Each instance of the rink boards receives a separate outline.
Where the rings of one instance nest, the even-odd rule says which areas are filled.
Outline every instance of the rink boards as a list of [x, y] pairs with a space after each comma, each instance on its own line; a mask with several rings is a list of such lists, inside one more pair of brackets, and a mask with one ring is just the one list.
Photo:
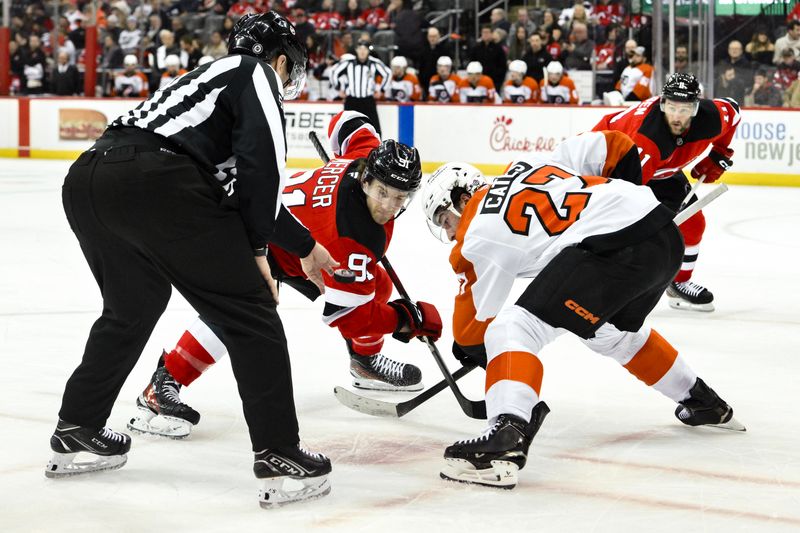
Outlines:
[[[619, 108], [586, 106], [578, 107], [542, 105], [449, 105], [427, 104], [399, 105], [386, 103], [378, 106], [383, 136], [414, 144], [420, 151], [427, 173], [445, 161], [462, 160], [474, 164], [489, 174], [501, 172], [511, 160], [519, 158], [544, 157], [563, 139], [589, 129], [605, 115]], [[5, 127], [0, 130], [0, 156], [65, 159], [71, 159], [90, 146], [108, 123], [138, 104], [135, 99], [71, 98], [0, 98], [0, 111]], [[796, 109], [745, 109], [732, 146], [735, 152], [733, 169], [726, 174], [725, 182], [735, 184], [800, 186], [800, 115]], [[321, 136], [326, 134], [329, 118], [342, 108], [339, 103], [303, 102], [287, 102], [286, 107], [289, 167], [300, 168], [316, 166], [319, 160], [307, 137], [309, 131], [314, 130]]]

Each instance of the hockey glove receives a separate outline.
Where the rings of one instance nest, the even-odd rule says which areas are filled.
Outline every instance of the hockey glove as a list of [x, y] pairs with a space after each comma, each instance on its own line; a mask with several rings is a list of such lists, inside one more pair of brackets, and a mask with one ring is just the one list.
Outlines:
[[710, 152], [708, 156], [703, 159], [692, 169], [691, 174], [693, 178], [698, 179], [705, 175], [704, 183], [712, 183], [719, 179], [723, 173], [732, 166], [732, 160], [730, 159], [733, 155], [734, 151], [729, 148], [720, 149], [714, 147]]
[[465, 366], [479, 366], [485, 369], [487, 364], [487, 356], [484, 344], [465, 346], [460, 345], [454, 341], [452, 348], [453, 356]]
[[431, 304], [424, 302], [414, 303], [406, 299], [400, 299], [387, 303], [397, 311], [398, 322], [392, 337], [407, 344], [413, 337], [429, 337], [434, 341], [441, 337], [442, 329], [442, 320], [436, 308]]

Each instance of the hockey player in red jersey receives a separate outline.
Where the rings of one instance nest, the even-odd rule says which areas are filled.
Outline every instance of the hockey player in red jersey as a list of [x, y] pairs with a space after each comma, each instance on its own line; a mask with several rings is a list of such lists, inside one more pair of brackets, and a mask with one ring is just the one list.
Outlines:
[[[463, 361], [471, 360], [486, 367], [486, 402], [488, 426], [480, 437], [457, 442], [445, 450], [446, 464], [440, 475], [445, 479], [513, 489], [532, 441], [550, 408], [539, 400], [544, 368], [537, 354], [564, 331], [573, 332], [588, 348], [617, 362], [637, 378], [677, 403], [675, 416], [689, 426], [715, 425], [741, 431], [745, 428], [733, 418], [733, 410], [699, 378], [667, 340], [643, 323], [680, 266], [683, 249], [682, 237], [672, 220], [674, 214], [654, 197], [650, 189], [610, 178], [635, 145], [617, 132], [594, 132], [571, 139], [569, 151], [595, 155], [604, 150], [603, 156], [581, 162], [578, 170], [554, 161], [515, 161], [489, 186], [478, 170], [464, 163], [446, 163], [430, 177], [422, 192], [423, 207], [430, 228], [456, 242], [449, 259], [460, 285], [453, 314], [454, 354]], [[516, 279], [534, 278], [513, 305], [505, 303]]]
[[[730, 147], [740, 116], [738, 103], [729, 98], [709, 100], [699, 98], [699, 83], [693, 75], [678, 73], [670, 76], [665, 85], [661, 96], [654, 97], [626, 110], [605, 116], [593, 130], [617, 130], [628, 134], [640, 148], [643, 182], [651, 187], [657, 199], [675, 212], [691, 189], [687, 178], [682, 170], [711, 147], [710, 153], [696, 164], [691, 173], [693, 178], [698, 179], [704, 176], [704, 183], [716, 182], [732, 164], [733, 151]], [[706, 288], [690, 280], [698, 255], [699, 247], [705, 227], [703, 212], [699, 212], [680, 227], [687, 248], [680, 271], [667, 290], [670, 305], [674, 308], [704, 311], [713, 311], [713, 294]]]
[[[292, 213], [351, 275], [346, 277], [324, 275], [324, 299], [323, 322], [340, 330], [350, 354], [350, 370], [355, 388], [392, 391], [413, 391], [422, 389], [419, 367], [394, 360], [381, 353], [384, 335], [388, 333], [405, 343], [415, 336], [440, 337], [441, 319], [434, 305], [400, 299], [389, 302], [393, 286], [385, 270], [377, 264], [386, 252], [392, 236], [395, 217], [404, 210], [418, 188], [422, 177], [418, 151], [391, 139], [382, 142], [364, 114], [344, 110], [333, 118], [329, 127], [329, 137], [335, 157], [321, 168], [296, 174], [287, 181], [282, 201]], [[225, 354], [227, 350], [215, 327], [200, 317], [183, 335], [174, 350], [163, 355], [150, 383], [136, 402], [143, 416], [131, 420], [130, 429], [175, 437], [187, 436], [200, 415], [181, 401], [178, 395], [181, 385], [188, 385]], [[276, 246], [270, 246], [268, 256], [272, 273], [277, 280], [294, 288], [313, 301], [320, 295], [320, 289], [305, 277], [298, 257]], [[151, 420], [158, 414], [162, 415], [157, 422]]]

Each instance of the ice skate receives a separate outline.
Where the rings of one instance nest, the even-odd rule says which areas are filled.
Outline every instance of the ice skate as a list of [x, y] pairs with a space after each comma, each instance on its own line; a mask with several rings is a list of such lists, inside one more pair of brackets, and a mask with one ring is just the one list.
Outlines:
[[733, 409], [699, 378], [690, 391], [690, 397], [680, 403], [675, 412], [675, 416], [684, 424], [692, 426], [704, 425], [737, 431], [746, 431], [746, 427], [733, 417]]
[[259, 494], [259, 502], [262, 508], [269, 509], [285, 504], [317, 498], [327, 495], [332, 490], [327, 476], [331, 471], [331, 461], [324, 455], [307, 451], [299, 445], [263, 450], [255, 454], [254, 473], [262, 482]]
[[459, 441], [447, 448], [444, 455], [446, 463], [440, 474], [443, 479], [506, 489], [513, 489], [518, 481], [518, 473], [525, 465], [530, 444], [550, 410], [544, 402], [538, 402], [532, 411], [531, 422], [527, 423], [522, 419], [513, 415], [505, 414], [500, 415], [495, 423], [484, 431], [482, 435], [474, 439]]
[[[127, 461], [127, 454], [131, 445], [131, 439], [128, 435], [116, 432], [106, 428], [99, 429], [84, 427], [59, 420], [55, 431], [50, 440], [50, 446], [54, 453], [53, 457], [46, 467], [45, 476], [51, 478], [59, 478], [107, 470], [113, 470], [121, 468]], [[74, 461], [80, 453], [89, 454], [95, 456], [94, 461]]]
[[666, 291], [668, 298], [669, 306], [674, 309], [708, 312], [714, 311], [713, 298], [713, 294], [706, 288], [691, 281], [683, 282], [671, 282]]
[[365, 356], [351, 353], [350, 372], [353, 378], [353, 386], [361, 389], [387, 391], [419, 391], [423, 388], [420, 369], [414, 365], [396, 361], [380, 353], [372, 356]]
[[179, 393], [181, 386], [173, 377], [164, 365], [164, 359], [165, 353], [162, 353], [158, 366], [151, 379], [150, 383], [137, 399], [136, 404], [140, 414], [129, 421], [127, 426], [130, 430], [145, 434], [152, 434], [176, 439], [185, 438], [191, 433], [192, 427], [200, 421], [200, 414], [189, 406], [180, 400]]

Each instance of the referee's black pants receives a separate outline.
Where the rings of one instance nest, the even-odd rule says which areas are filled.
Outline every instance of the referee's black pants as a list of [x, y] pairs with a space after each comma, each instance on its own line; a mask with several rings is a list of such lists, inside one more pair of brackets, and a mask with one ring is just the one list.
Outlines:
[[[210, 181], [188, 156], [159, 151], [157, 147], [139, 144], [120, 147], [119, 132], [111, 150], [107, 150], [109, 132], [95, 146], [97, 150], [84, 153], [70, 168], [63, 187], [63, 203], [70, 226], [76, 235], [103, 298], [103, 312], [90, 331], [82, 361], [67, 382], [59, 415], [63, 421], [96, 428], [104, 426], [124, 382], [136, 363], [154, 327], [167, 306], [173, 285], [200, 314], [207, 317], [222, 329], [240, 395], [254, 450], [290, 445], [299, 441], [286, 339], [273, 298], [259, 272], [238, 211], [220, 205], [223, 189]], [[143, 132], [137, 137], [128, 135], [122, 142], [142, 143]]]
[[381, 136], [381, 131], [375, 98], [371, 96], [362, 98], [347, 96], [344, 101], [344, 110], [352, 110], [362, 113], [367, 116], [374, 127], [379, 136]]

